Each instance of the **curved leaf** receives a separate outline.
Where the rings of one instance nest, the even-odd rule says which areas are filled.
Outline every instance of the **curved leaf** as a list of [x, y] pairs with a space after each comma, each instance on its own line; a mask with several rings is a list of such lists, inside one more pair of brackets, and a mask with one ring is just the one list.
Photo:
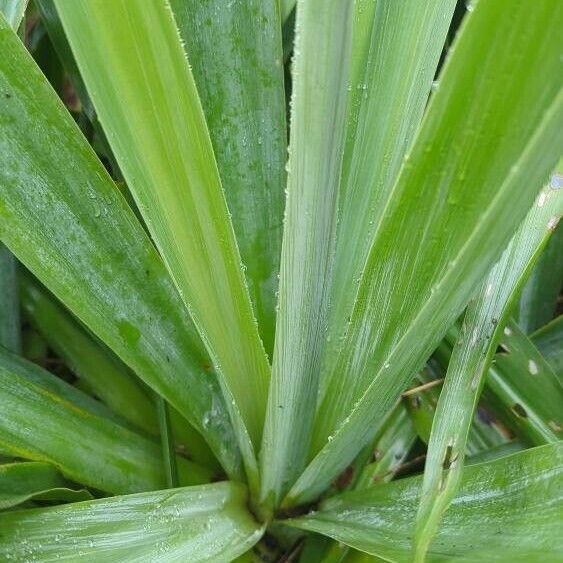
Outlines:
[[[491, 271], [467, 309], [459, 336], [453, 350], [434, 416], [426, 460], [421, 503], [417, 519], [414, 545], [416, 561], [422, 561], [443, 514], [456, 492], [461, 479], [469, 431], [487, 370], [493, 358], [504, 325], [520, 290], [552, 232], [550, 224], [551, 218], [563, 213], [563, 191], [559, 195], [548, 187], [541, 191], [536, 203], [513, 238], [499, 261]], [[563, 411], [563, 399], [560, 406]]]
[[198, 335], [158, 255], [140, 224], [71, 118], [16, 36], [0, 19], [0, 128], [0, 237], [15, 255], [80, 319], [150, 386], [177, 408], [205, 437], [230, 476], [241, 476], [240, 456], [221, 393]]
[[54, 466], [47, 463], [37, 462], [21, 462], [0, 465], [0, 510], [13, 507], [29, 500], [42, 500], [67, 502], [75, 502], [92, 499], [92, 495], [86, 490], [71, 488], [71, 484], [63, 478]]
[[[374, 422], [387, 411], [469, 301], [476, 286], [497, 259], [537, 195], [537, 188], [555, 165], [563, 138], [563, 130], [559, 127], [563, 114], [563, 74], [559, 72], [558, 30], [563, 21], [563, 5], [540, 0], [530, 12], [526, 0], [502, 0], [498, 2], [479, 2], [469, 15], [450, 54], [438, 88], [410, 154], [406, 160], [372, 244], [347, 332], [339, 344], [339, 353], [329, 364], [336, 375], [317, 412], [311, 463], [288, 494], [286, 505], [313, 500], [370, 439]], [[511, 17], [505, 17], [509, 5]]]
[[110, 3], [102, 0], [64, 2], [56, 0], [56, 5], [82, 75], [116, 158], [153, 238], [219, 374], [250, 479], [255, 483], [257, 469], [252, 446], [257, 447], [261, 437], [270, 369], [259, 335], [244, 277], [244, 268], [237, 246], [200, 101], [170, 8], [165, 0], [116, 0]]
[[[428, 553], [428, 562], [458, 559], [467, 562], [498, 562], [563, 561], [563, 537], [560, 532], [563, 520], [563, 442], [535, 448], [491, 462], [466, 467], [461, 486]], [[326, 535], [360, 550], [387, 560], [406, 563], [411, 561], [411, 539], [422, 481], [422, 477], [415, 477], [364, 490], [347, 493], [324, 502], [319, 511], [298, 519], [286, 521], [287, 524]]]
[[[66, 476], [75, 481], [104, 491], [116, 493], [134, 492], [161, 488], [164, 484], [164, 472], [160, 449], [157, 444], [102, 416], [93, 405], [94, 401], [85, 395], [79, 403], [80, 392], [54, 376], [42, 375], [37, 365], [31, 368], [25, 360], [9, 357], [5, 352], [0, 359], [0, 446], [3, 451], [17, 457], [53, 463]], [[195, 484], [208, 481], [211, 476], [208, 471], [188, 461], [179, 459], [183, 484]], [[54, 384], [61, 390], [58, 394], [54, 389]], [[45, 384], [43, 380], [51, 380], [51, 384]]]
[[18, 562], [28, 561], [32, 555], [44, 560], [81, 561], [91, 562], [110, 561], [128, 562], [151, 561], [229, 562], [252, 547], [261, 537], [263, 530], [246, 510], [246, 491], [242, 485], [227, 482], [203, 486], [152, 492], [92, 501], [58, 507], [9, 512], [0, 515], [0, 559]]

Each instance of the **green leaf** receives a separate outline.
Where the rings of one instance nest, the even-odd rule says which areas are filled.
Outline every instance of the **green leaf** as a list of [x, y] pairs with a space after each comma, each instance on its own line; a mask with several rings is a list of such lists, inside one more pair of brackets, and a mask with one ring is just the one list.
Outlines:
[[534, 344], [549, 363], [563, 385], [563, 315], [561, 315], [543, 327], [532, 334], [531, 338]]
[[[543, 253], [539, 259], [521, 295], [518, 311], [518, 324], [526, 333], [530, 333], [538, 329], [550, 321], [554, 316], [557, 306], [557, 300], [560, 292], [563, 287], [563, 227], [555, 228], [554, 233]], [[549, 186], [554, 190], [561, 190], [563, 181], [563, 174], [556, 172], [550, 178]], [[557, 169], [563, 171], [563, 158], [559, 163]]]
[[178, 471], [177, 467], [173, 433], [172, 433], [169, 409], [168, 405], [162, 397], [157, 398], [157, 410], [158, 414], [161, 439], [161, 445], [163, 462], [166, 476], [166, 483], [169, 488], [178, 487], [179, 483], [178, 478]]
[[519, 438], [533, 446], [552, 442], [563, 439], [563, 387], [549, 364], [516, 323], [511, 322], [505, 328], [500, 344], [505, 351], [496, 355], [494, 364], [490, 370], [486, 380], [484, 399], [490, 404], [493, 411]]
[[[81, 393], [61, 380], [44, 372], [38, 367], [5, 352], [0, 357], [0, 401], [3, 406], [0, 416], [0, 448], [13, 456], [52, 463], [66, 476], [75, 481], [107, 492], [122, 493], [156, 489], [164, 486], [165, 478], [160, 449], [157, 444], [105, 417], [91, 405], [93, 400], [86, 396], [80, 401]], [[184, 459], [178, 459], [183, 484], [196, 484], [208, 481], [211, 476], [208, 471]], [[61, 392], [56, 394], [54, 379]]]
[[284, 81], [282, 59], [281, 30], [277, 0], [248, 0], [225, 5], [224, 0], [170, 0], [192, 70], [205, 115], [241, 256], [246, 267], [245, 274], [265, 349], [271, 357], [274, 340], [276, 295], [281, 247], [287, 144]]
[[269, 366], [259, 336], [244, 278], [244, 266], [239, 255], [206, 124], [192, 74], [183, 50], [171, 10], [165, 1], [119, 0], [109, 3], [104, 0], [55, 2], [82, 75], [116, 158], [153, 238], [203, 340], [221, 379], [249, 477], [254, 484], [257, 470], [253, 449], [260, 442], [269, 380]]
[[359, 489], [367, 488], [376, 484], [385, 483], [393, 479], [397, 471], [408, 455], [415, 442], [417, 435], [408, 413], [404, 406], [400, 402], [390, 414], [384, 427], [376, 438], [372, 452], [372, 459], [363, 470], [354, 488]]
[[352, 3], [339, 0], [309, 0], [298, 3], [291, 114], [290, 154], [288, 168], [288, 188], [280, 273], [279, 304], [271, 383], [261, 456], [262, 482], [261, 497], [266, 503], [277, 505], [306, 464], [317, 397], [319, 371], [325, 337], [338, 211], [338, 191], [345, 136], [347, 86], [352, 38]]
[[[456, 492], [461, 480], [469, 432], [486, 373], [495, 353], [500, 335], [519, 292], [551, 234], [551, 218], [563, 212], [563, 192], [556, 193], [549, 186], [541, 191], [536, 202], [500, 259], [488, 275], [467, 309], [458, 339], [454, 347], [436, 409], [426, 459], [421, 502], [418, 513], [414, 543], [414, 560], [422, 562], [443, 514], [447, 509]], [[563, 410], [563, 400], [560, 405]]]
[[[19, 284], [22, 308], [27, 318], [41, 333], [47, 340], [49, 345], [66, 363], [80, 379], [81, 388], [99, 399], [123, 419], [150, 434], [157, 434], [159, 429], [154, 398], [149, 397], [150, 393], [127, 367], [94, 337], [75, 319], [30, 275], [22, 271], [19, 277]], [[173, 408], [170, 414], [172, 429], [176, 443], [184, 448], [192, 459], [215, 470], [219, 468], [211, 451], [199, 433]]]
[[[563, 539], [560, 531], [563, 524], [563, 442], [532, 449], [488, 463], [471, 466], [466, 468], [461, 486], [429, 551], [428, 561], [449, 561], [453, 559], [469, 562], [501, 562], [560, 561], [563, 550]], [[421, 477], [415, 477], [364, 490], [347, 493], [324, 502], [318, 512], [285, 523], [299, 528], [324, 534], [360, 550], [390, 561], [412, 562], [410, 541], [421, 487]]]
[[[352, 75], [350, 79], [350, 94], [346, 151], [342, 173], [340, 214], [329, 332], [329, 350], [337, 348], [341, 336], [345, 333], [347, 319], [351, 314], [358, 285], [370, 248], [374, 233], [380, 223], [403, 160], [421, 121], [456, 2], [452, 0], [405, 0], [398, 2], [394, 0], [361, 0], [356, 2]], [[329, 370], [326, 386], [330, 387], [332, 353], [327, 353], [325, 370]]]
[[563, 6], [540, 0], [531, 13], [525, 0], [510, 1], [511, 18], [506, 18], [506, 2], [479, 2], [467, 19], [452, 50], [416, 141], [404, 164], [373, 241], [347, 331], [339, 345], [339, 354], [328, 364], [338, 377], [331, 377], [331, 385], [317, 411], [311, 463], [289, 493], [286, 505], [312, 501], [370, 439], [373, 423], [387, 411], [465, 307], [477, 285], [498, 258], [537, 194], [537, 188], [555, 165], [563, 138], [563, 130], [558, 126], [563, 118], [563, 80], [557, 43], [558, 27], [563, 24]]
[[23, 18], [28, 0], [0, 0], [0, 13], [2, 13], [10, 27], [15, 31], [17, 31]]
[[14, 257], [6, 247], [0, 243], [0, 345], [13, 352], [21, 352], [21, 333], [16, 274], [16, 261]]
[[[425, 369], [418, 374], [417, 379], [422, 384], [413, 389], [409, 389], [403, 393], [403, 401], [411, 417], [413, 424], [420, 439], [427, 445], [429, 440], [439, 394], [440, 385], [443, 381], [443, 374], [438, 368], [437, 362], [432, 361]], [[467, 454], [471, 455], [504, 443], [508, 439], [502, 434], [502, 429], [488, 413], [482, 409], [474, 415], [467, 439]], [[445, 364], [449, 363], [451, 352], [448, 343], [444, 340], [439, 347], [445, 347]]]
[[4, 369], [17, 373], [26, 379], [31, 383], [39, 386], [47, 390], [51, 393], [94, 415], [102, 417], [112, 421], [121, 426], [131, 429], [134, 429], [127, 421], [109, 409], [105, 405], [79, 390], [62, 379], [49, 372], [37, 365], [19, 356], [10, 353], [0, 348], [0, 362]]
[[156, 251], [131, 210], [69, 115], [16, 36], [0, 20], [0, 48], [3, 55], [0, 73], [0, 237], [15, 255], [82, 321], [149, 385], [181, 412], [206, 438], [229, 475], [241, 477], [240, 457], [221, 393], [198, 335]]
[[47, 463], [37, 462], [23, 462], [21, 463], [12, 463], [0, 465], [0, 510], [13, 507], [30, 500], [47, 501], [75, 502], [92, 499], [92, 495], [86, 490], [71, 488], [71, 484], [63, 478], [54, 466]]
[[129, 562], [138, 561], [189, 561], [193, 563], [207, 561], [230, 561], [252, 547], [261, 537], [263, 530], [246, 510], [246, 491], [242, 485], [235, 483], [217, 483], [211, 485], [145, 493], [86, 502], [58, 507], [11, 512], [0, 515], [0, 558], [18, 562], [30, 559], [32, 555], [44, 560], [86, 561], [90, 562], [109, 561]]
[[49, 345], [79, 377], [87, 383], [88, 388], [112, 410], [136, 426], [151, 434], [158, 433], [158, 425], [154, 403], [128, 370], [106, 350], [94, 340], [44, 289], [27, 274], [21, 273], [19, 283], [22, 307], [26, 316], [37, 329], [46, 339]]

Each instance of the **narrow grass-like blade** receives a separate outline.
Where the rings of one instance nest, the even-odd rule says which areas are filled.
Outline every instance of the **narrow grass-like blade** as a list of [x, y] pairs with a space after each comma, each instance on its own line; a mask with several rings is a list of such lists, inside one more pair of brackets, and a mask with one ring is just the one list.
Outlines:
[[307, 0], [298, 2], [291, 110], [290, 156], [288, 166], [288, 188], [280, 273], [279, 304], [271, 382], [261, 455], [262, 485], [261, 497], [265, 503], [277, 505], [306, 464], [317, 397], [319, 372], [325, 342], [338, 210], [338, 192], [345, 137], [347, 87], [352, 39], [353, 3], [337, 0]]
[[362, 489], [392, 480], [395, 474], [409, 453], [417, 438], [417, 434], [407, 411], [403, 405], [399, 404], [391, 413], [383, 431], [374, 444], [372, 458], [363, 470], [354, 488]]
[[[398, 2], [394, 0], [361, 0], [355, 3], [354, 50], [353, 71], [350, 80], [350, 95], [348, 117], [347, 142], [342, 175], [340, 214], [328, 337], [330, 349], [338, 346], [339, 338], [345, 333], [347, 320], [351, 313], [358, 286], [374, 234], [381, 220], [402, 162], [421, 121], [455, 5], [455, 0], [405, 0]], [[325, 371], [329, 368], [331, 357], [328, 353]]]
[[[557, 162], [563, 137], [560, 123], [563, 118], [563, 77], [557, 39], [563, 19], [563, 5], [540, 0], [531, 12], [525, 0], [478, 3], [461, 29], [412, 150], [405, 162], [373, 241], [346, 334], [339, 344], [339, 353], [329, 364], [335, 376], [317, 412], [311, 463], [289, 493], [286, 505], [312, 500], [343, 470], [363, 445], [369, 441], [374, 422], [387, 411], [463, 309], [479, 283], [498, 258], [537, 195], [537, 190]], [[510, 6], [511, 18], [505, 15]]]
[[[457, 342], [454, 347], [434, 416], [426, 460], [422, 491], [413, 546], [415, 561], [422, 562], [443, 514], [453, 498], [461, 481], [469, 431], [488, 368], [495, 354], [500, 335], [520, 291], [552, 232], [551, 218], [563, 213], [563, 191], [558, 193], [548, 186], [541, 191], [535, 204], [500, 259], [487, 276], [477, 294], [468, 306]], [[563, 413], [563, 399], [560, 406]]]
[[192, 70], [205, 115], [241, 256], [246, 268], [245, 274], [265, 349], [271, 357], [274, 341], [276, 294], [280, 259], [286, 176], [287, 143], [285, 99], [280, 18], [277, 0], [248, 0], [225, 6], [224, 0], [170, 0]]
[[74, 488], [59, 472], [53, 465], [42, 462], [21, 462], [21, 463], [0, 464], [0, 510], [10, 508], [30, 500], [37, 500], [67, 502], [75, 502], [88, 500], [94, 498], [87, 490]]
[[[428, 562], [458, 559], [467, 562], [500, 562], [560, 561], [563, 550], [563, 537], [560, 532], [563, 523], [563, 442], [527, 450], [492, 462], [466, 467], [461, 487], [428, 553]], [[406, 563], [412, 561], [410, 547], [416, 509], [419, 500], [422, 477], [415, 477], [364, 490], [347, 493], [321, 503], [320, 511], [286, 523], [308, 530], [324, 534], [355, 548], [391, 561]]]
[[511, 322], [505, 328], [501, 341], [501, 345], [504, 351], [496, 355], [494, 363], [486, 379], [484, 399], [489, 402], [494, 413], [522, 440], [533, 445], [539, 445], [563, 439], [563, 387], [549, 364], [530, 340], [515, 323]]
[[148, 561], [170, 562], [174, 561], [207, 562], [231, 561], [252, 547], [261, 537], [263, 530], [246, 509], [247, 492], [241, 484], [225, 482], [204, 486], [152, 492], [92, 501], [58, 507], [9, 512], [0, 515], [0, 556], [3, 560], [28, 561], [32, 555], [44, 560], [59, 560], [92, 562], [109, 561], [129, 562]]
[[549, 363], [563, 385], [563, 315], [561, 315], [532, 334], [531, 339], [534, 344]]
[[70, 116], [37, 68], [17, 37], [0, 18], [0, 129], [0, 237], [17, 257], [79, 318], [149, 385], [176, 407], [206, 438], [230, 476], [241, 478], [240, 457], [225, 405], [208, 357], [182, 303], [156, 251], [134, 215]]
[[82, 75], [116, 158], [156, 244], [221, 378], [250, 479], [255, 483], [257, 470], [252, 446], [257, 447], [261, 438], [269, 378], [269, 366], [259, 335], [244, 277], [244, 267], [239, 254], [201, 105], [170, 7], [165, 0], [116, 0], [109, 3], [102, 0], [55, 2]]
[[[26, 369], [23, 364], [17, 370], [13, 363], [5, 362], [3, 357], [0, 361], [0, 397], [3, 408], [0, 414], [0, 448], [14, 456], [53, 463], [70, 479], [101, 490], [114, 493], [126, 493], [162, 488], [166, 482], [159, 445], [112, 421], [84, 408], [24, 375], [19, 374]], [[188, 461], [179, 459], [183, 484], [196, 484], [208, 481], [211, 476], [210, 472]], [[80, 392], [73, 389], [73, 397]]]

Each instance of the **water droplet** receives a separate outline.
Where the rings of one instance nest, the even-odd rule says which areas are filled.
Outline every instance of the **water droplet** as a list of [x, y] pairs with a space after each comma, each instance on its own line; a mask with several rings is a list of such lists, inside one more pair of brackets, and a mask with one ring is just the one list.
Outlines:
[[537, 205], [540, 209], [544, 205], [547, 199], [547, 193], [543, 191], [539, 194]]
[[556, 173], [551, 176], [550, 183], [550, 187], [555, 190], [563, 188], [563, 175], [559, 173]]

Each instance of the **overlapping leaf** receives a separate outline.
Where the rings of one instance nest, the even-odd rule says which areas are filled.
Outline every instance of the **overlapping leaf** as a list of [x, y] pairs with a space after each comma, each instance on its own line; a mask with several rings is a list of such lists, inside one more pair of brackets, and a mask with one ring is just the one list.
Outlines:
[[0, 557], [4, 560], [23, 561], [35, 557], [50, 560], [86, 561], [90, 562], [109, 561], [131, 562], [136, 561], [230, 561], [246, 551], [260, 539], [263, 531], [246, 510], [247, 495], [243, 486], [236, 483], [219, 483], [211, 485], [145, 493], [86, 502], [59, 507], [10, 512], [0, 515]]
[[21, 261], [99, 337], [111, 347], [142, 379], [175, 406], [207, 439], [228, 473], [235, 477], [241, 475], [240, 458], [221, 393], [200, 340], [162, 263], [143, 229], [74, 123], [15, 35], [4, 23], [0, 23], [0, 46], [2, 54], [0, 79], [0, 237]]
[[[414, 373], [418, 370], [467, 303], [476, 286], [497, 259], [534, 200], [539, 186], [556, 163], [563, 134], [559, 126], [563, 113], [562, 79], [556, 30], [563, 19], [563, 7], [541, 0], [530, 13], [525, 1], [503, 2], [480, 2], [470, 14], [454, 46], [424, 122], [391, 195], [372, 244], [346, 334], [339, 345], [339, 354], [329, 364], [336, 375], [318, 410], [311, 463], [289, 493], [286, 504], [310, 501], [342, 471], [362, 446], [369, 440], [374, 421], [388, 410]], [[504, 17], [510, 3], [511, 18]]]
[[171, 0], [171, 4], [194, 76], [199, 96], [201, 100], [242, 259], [245, 265], [245, 274], [262, 338], [267, 352], [271, 355], [274, 340], [277, 279], [280, 258], [284, 201], [286, 147], [285, 102], [280, 20], [276, 0], [254, 0], [225, 4], [223, 0]]
[[[476, 465], [466, 468], [461, 486], [429, 551], [428, 562], [457, 559], [475, 563], [484, 561], [499, 562], [560, 561], [563, 550], [563, 541], [560, 531], [563, 521], [563, 442], [531, 449], [493, 462]], [[294, 526], [330, 536], [357, 549], [390, 561], [412, 562], [411, 549], [412, 530], [419, 498], [422, 477], [413, 477], [378, 487], [347, 493], [321, 503], [320, 511], [287, 523]]]
[[116, 158], [152, 236], [212, 359], [221, 380], [250, 480], [256, 484], [257, 472], [253, 449], [260, 441], [269, 381], [269, 366], [259, 335], [244, 277], [244, 266], [240, 257], [220, 180], [209, 134], [191, 70], [182, 47], [172, 12], [166, 1], [118, 0], [108, 3], [102, 0], [55, 2], [82, 75]]
[[352, 4], [338, 0], [310, 0], [298, 3], [292, 98], [290, 152], [288, 167], [288, 189], [280, 274], [279, 304], [271, 383], [261, 456], [262, 478], [262, 498], [270, 503], [278, 503], [306, 464], [317, 397], [318, 382], [325, 337], [334, 254], [335, 236], [338, 212], [338, 192], [345, 137], [347, 91], [345, 79], [348, 75], [352, 40]]
[[[563, 213], [563, 192], [557, 194], [549, 186], [540, 192], [537, 201], [498, 262], [488, 275], [467, 309], [458, 339], [454, 347], [436, 409], [426, 458], [425, 471], [414, 546], [416, 561], [424, 561], [424, 556], [443, 513], [447, 508], [456, 491], [461, 479], [469, 431], [488, 367], [495, 353], [500, 334], [520, 290], [552, 232], [552, 218]], [[560, 394], [560, 406], [563, 412], [563, 394]]]

